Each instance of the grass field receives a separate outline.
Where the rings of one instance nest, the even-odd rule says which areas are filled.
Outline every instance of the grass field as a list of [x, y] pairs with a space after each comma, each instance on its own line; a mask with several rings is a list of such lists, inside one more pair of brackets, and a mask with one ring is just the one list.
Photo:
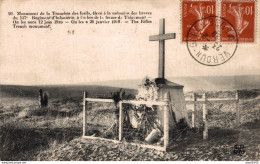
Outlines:
[[[209, 140], [202, 140], [202, 133], [198, 130], [191, 131], [186, 135], [171, 141], [168, 152], [161, 152], [154, 150], [141, 148], [124, 144], [116, 144], [104, 141], [82, 139], [82, 96], [84, 90], [94, 93], [104, 93], [108, 94], [119, 90], [119, 88], [105, 87], [100, 87], [94, 86], [90, 87], [78, 86], [80, 87], [70, 86], [65, 87], [60, 86], [42, 87], [44, 86], [36, 87], [1, 86], [0, 95], [0, 160], [59, 160], [259, 160], [260, 137], [260, 96], [255, 96], [254, 98], [242, 99], [239, 104], [241, 111], [241, 125], [237, 130], [226, 126], [229, 120], [223, 121], [223, 117], [228, 118], [229, 112], [222, 117], [214, 117], [211, 123], [213, 127], [209, 129]], [[42, 88], [50, 93], [49, 105], [47, 108], [38, 108], [38, 89]], [[245, 145], [245, 153], [240, 155], [233, 153], [235, 145]], [[128, 93], [135, 93], [135, 90], [127, 90]], [[227, 105], [226, 108], [233, 108]], [[215, 127], [214, 124], [220, 125]]]

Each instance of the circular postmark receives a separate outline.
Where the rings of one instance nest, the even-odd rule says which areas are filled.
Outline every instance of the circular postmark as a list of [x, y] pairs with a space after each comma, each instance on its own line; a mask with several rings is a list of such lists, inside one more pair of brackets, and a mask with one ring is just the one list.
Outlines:
[[[193, 23], [189, 29], [186, 40], [187, 47], [190, 54], [195, 60], [201, 64], [208, 66], [215, 66], [223, 64], [227, 62], [235, 53], [237, 48], [238, 42], [238, 36], [236, 31], [233, 25], [229, 21], [224, 18], [216, 16], [210, 16], [198, 20]], [[228, 38], [228, 42], [220, 42], [222, 37]]]

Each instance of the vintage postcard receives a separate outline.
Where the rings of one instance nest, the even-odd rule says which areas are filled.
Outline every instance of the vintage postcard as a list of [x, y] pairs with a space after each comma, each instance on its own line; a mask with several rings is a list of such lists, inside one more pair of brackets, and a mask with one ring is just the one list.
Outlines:
[[204, 161], [242, 161], [248, 164], [258, 164], [260, 157], [260, 64], [259, 4], [258, 0], [138, 0], [65, 0], [0, 0], [0, 160], [4, 163], [35, 161]]

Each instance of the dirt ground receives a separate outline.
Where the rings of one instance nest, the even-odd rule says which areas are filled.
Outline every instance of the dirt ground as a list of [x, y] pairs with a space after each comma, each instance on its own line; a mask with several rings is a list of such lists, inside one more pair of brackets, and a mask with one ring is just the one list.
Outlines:
[[[198, 161], [202, 160], [205, 161], [242, 161], [256, 161], [260, 160], [260, 136], [259, 138], [260, 130], [258, 129], [247, 130], [242, 128], [238, 130], [222, 132], [222, 133], [226, 133], [225, 136], [213, 134], [210, 135], [208, 140], [204, 140], [196, 138], [192, 139], [188, 139], [174, 143], [172, 142], [168, 151], [164, 152], [152, 149], [144, 148], [123, 143], [117, 144], [107, 141], [77, 138], [68, 143], [62, 145], [40, 153], [35, 160], [58, 161], [62, 160], [83, 161], [81, 160], [102, 161], [176, 161]], [[234, 152], [236, 144], [245, 146], [245, 153], [241, 154], [235, 154]]]
[[50, 101], [50, 106], [46, 109], [38, 109], [37, 104], [37, 99], [22, 99], [16, 98], [0, 99], [0, 160], [13, 160], [17, 161], [21, 160], [28, 161], [34, 160], [47, 161], [65, 161], [69, 160], [76, 161], [80, 160], [109, 161], [138, 161], [142, 160], [185, 161], [223, 161], [244, 160], [249, 161], [256, 160], [260, 160], [260, 97], [246, 100], [241, 100], [239, 105], [241, 109], [241, 125], [238, 129], [217, 127], [209, 129], [209, 136], [208, 140], [202, 140], [202, 135], [201, 131], [191, 131], [183, 138], [171, 141], [167, 152], [134, 146], [124, 143], [116, 144], [112, 142], [87, 139], [82, 139], [82, 113], [81, 98], [75, 99], [55, 99]]

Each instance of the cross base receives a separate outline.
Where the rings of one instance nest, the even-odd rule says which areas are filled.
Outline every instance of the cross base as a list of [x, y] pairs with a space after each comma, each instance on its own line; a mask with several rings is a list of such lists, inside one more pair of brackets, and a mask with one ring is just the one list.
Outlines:
[[157, 78], [156, 77], [155, 82], [157, 85], [160, 84], [166, 84], [166, 79], [162, 78]]

